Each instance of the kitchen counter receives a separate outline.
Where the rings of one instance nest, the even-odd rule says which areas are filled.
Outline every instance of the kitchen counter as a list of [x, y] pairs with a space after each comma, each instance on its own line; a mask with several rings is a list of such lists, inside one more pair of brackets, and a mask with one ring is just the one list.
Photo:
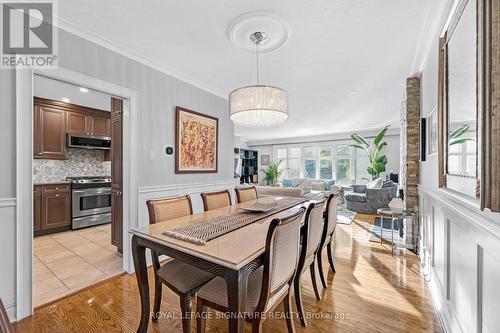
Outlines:
[[71, 182], [72, 181], [60, 180], [58, 181], [56, 180], [52, 181], [44, 181], [34, 182], [33, 185], [36, 186], [50, 185], [63, 184], [70, 184]]

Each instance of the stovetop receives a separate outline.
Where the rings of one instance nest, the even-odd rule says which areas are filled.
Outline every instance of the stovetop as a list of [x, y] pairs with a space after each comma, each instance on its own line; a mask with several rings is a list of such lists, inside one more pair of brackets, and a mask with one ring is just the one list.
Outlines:
[[111, 181], [111, 177], [109, 176], [76, 176], [74, 177], [66, 177], [66, 181], [70, 181], [73, 183], [81, 184], [96, 183], [110, 183]]

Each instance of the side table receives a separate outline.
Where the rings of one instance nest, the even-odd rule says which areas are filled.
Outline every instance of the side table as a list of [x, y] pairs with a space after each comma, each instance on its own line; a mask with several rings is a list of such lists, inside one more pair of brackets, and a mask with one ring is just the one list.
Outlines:
[[403, 244], [398, 244], [394, 242], [394, 221], [404, 220], [408, 219], [415, 220], [416, 218], [416, 214], [412, 212], [404, 210], [403, 212], [394, 212], [388, 208], [378, 208], [377, 211], [377, 215], [379, 215], [381, 221], [380, 230], [380, 243], [383, 244], [383, 229], [384, 231], [383, 222], [384, 216], [390, 218], [391, 218], [391, 254], [394, 255], [394, 251], [395, 247], [404, 248], [411, 248], [414, 246], [411, 244], [406, 244], [406, 242]]

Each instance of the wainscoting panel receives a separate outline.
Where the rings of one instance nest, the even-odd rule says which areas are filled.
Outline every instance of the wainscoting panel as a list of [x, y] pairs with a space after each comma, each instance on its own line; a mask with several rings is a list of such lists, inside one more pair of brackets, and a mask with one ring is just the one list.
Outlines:
[[12, 236], [16, 234], [16, 198], [6, 198], [4, 199], [0, 199], [0, 250], [0, 263], [2, 263], [2, 267], [0, 277], [0, 296], [5, 307], [10, 320], [14, 322], [16, 315], [16, 305], [15, 301], [16, 297], [16, 237]]
[[424, 272], [428, 273], [426, 277], [430, 283], [430, 287], [436, 309], [447, 332], [480, 333], [500, 332], [500, 318], [498, 311], [500, 304], [500, 214], [484, 213], [474, 206], [461, 200], [451, 192], [419, 187], [420, 200], [421, 246], [422, 250], [420, 254]]

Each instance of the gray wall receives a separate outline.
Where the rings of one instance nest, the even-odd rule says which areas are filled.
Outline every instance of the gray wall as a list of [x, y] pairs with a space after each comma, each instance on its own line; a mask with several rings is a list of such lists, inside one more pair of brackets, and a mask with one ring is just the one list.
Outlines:
[[[438, 155], [428, 156], [426, 162], [420, 162], [420, 180], [419, 193], [420, 197], [421, 249], [420, 257], [427, 271], [431, 292], [440, 316], [448, 332], [500, 332], [500, 319], [498, 315], [500, 288], [498, 282], [500, 278], [500, 214], [480, 210], [476, 200], [464, 198], [460, 193], [438, 188]], [[421, 117], [427, 117], [437, 105], [438, 40], [453, 1], [447, 0], [442, 2], [432, 2], [430, 12], [435, 17], [428, 20], [430, 28], [426, 29], [422, 45], [428, 52], [421, 55], [419, 62], [421, 69]]]
[[[211, 190], [234, 185], [233, 174], [233, 125], [228, 115], [228, 104], [226, 100], [133, 60], [64, 31], [59, 32], [59, 66], [74, 71], [125, 87], [138, 92], [138, 148], [138, 180], [140, 196], [139, 210], [140, 223], [148, 223], [144, 201], [151, 196], [163, 196], [202, 190]], [[0, 110], [2, 117], [0, 124], [0, 155], [2, 159], [0, 166], [0, 264], [2, 270], [0, 277], [0, 297], [6, 306], [9, 316], [14, 319], [16, 302], [15, 271], [16, 246], [15, 221], [16, 172], [15, 71], [0, 69]], [[174, 145], [174, 131], [175, 107], [176, 105], [211, 115], [219, 118], [219, 148], [218, 173], [178, 175], [174, 173], [174, 157], [163, 154], [165, 145]], [[195, 203], [196, 210], [200, 209], [201, 201]], [[177, 186], [180, 190], [172, 191], [172, 186]], [[148, 190], [153, 185], [156, 190]]]

